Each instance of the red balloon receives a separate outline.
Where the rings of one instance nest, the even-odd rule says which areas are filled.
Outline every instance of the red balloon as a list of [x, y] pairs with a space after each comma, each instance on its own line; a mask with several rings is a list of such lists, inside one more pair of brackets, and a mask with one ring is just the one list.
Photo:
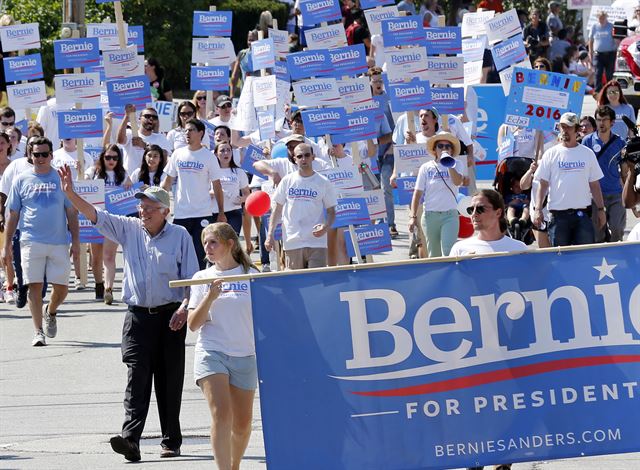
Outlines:
[[472, 236], [474, 232], [474, 228], [470, 218], [459, 215], [459, 229], [458, 238], [467, 238]]
[[267, 212], [270, 208], [271, 201], [269, 196], [266, 192], [262, 191], [258, 191], [253, 193], [248, 196], [245, 202], [245, 207], [248, 213], [253, 216], [261, 216]]

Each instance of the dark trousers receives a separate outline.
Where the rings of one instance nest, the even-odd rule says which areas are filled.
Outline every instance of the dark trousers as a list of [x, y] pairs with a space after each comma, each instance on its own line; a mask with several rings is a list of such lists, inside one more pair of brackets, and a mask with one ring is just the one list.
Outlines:
[[610, 51], [606, 52], [595, 52], [595, 66], [596, 71], [595, 80], [595, 87], [596, 91], [600, 91], [603, 86], [602, 76], [604, 71], [607, 82], [613, 79], [613, 75], [615, 66], [616, 55], [616, 51]]
[[[227, 219], [227, 223], [232, 226], [236, 234], [240, 235], [242, 228], [243, 217], [243, 213], [242, 209], [238, 209], [230, 211], [225, 211], [224, 213]], [[217, 220], [218, 213], [213, 213], [214, 220]]]
[[173, 223], [182, 226], [188, 231], [191, 236], [201, 271], [206, 268], [205, 251], [201, 239], [201, 232], [208, 223], [213, 223], [216, 219], [212, 216], [208, 216], [206, 217], [198, 217], [178, 219], [174, 219]]
[[593, 244], [595, 241], [594, 227], [591, 218], [590, 210], [572, 210], [555, 211], [551, 211], [552, 213], [548, 231], [552, 246], [565, 246], [574, 245]]
[[20, 231], [16, 230], [14, 235], [12, 239], [12, 248], [13, 264], [17, 286], [20, 289], [23, 285], [23, 274], [21, 264], [20, 237]]
[[182, 437], [179, 419], [185, 367], [185, 347], [186, 325], [178, 331], [169, 330], [169, 320], [179, 305], [175, 303], [175, 307], [157, 314], [126, 312], [122, 337], [122, 359], [128, 368], [128, 378], [124, 401], [125, 417], [122, 429], [122, 436], [138, 444], [142, 434], [148, 412], [151, 397], [152, 381], [154, 386], [160, 421], [162, 436], [161, 444], [172, 449], [178, 449], [182, 443]]

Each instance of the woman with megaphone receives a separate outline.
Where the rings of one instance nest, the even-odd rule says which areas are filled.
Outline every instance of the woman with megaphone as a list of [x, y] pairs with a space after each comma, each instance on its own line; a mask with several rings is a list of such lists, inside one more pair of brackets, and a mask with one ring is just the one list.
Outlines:
[[427, 241], [427, 251], [429, 257], [448, 256], [452, 246], [457, 240], [459, 225], [457, 206], [457, 187], [462, 185], [466, 168], [466, 163], [456, 158], [460, 155], [460, 141], [450, 133], [443, 132], [431, 136], [426, 144], [429, 154], [436, 157], [420, 166], [412, 198], [409, 225], [410, 233], [416, 227], [417, 213], [421, 200], [424, 194], [424, 209], [421, 221], [421, 225]]

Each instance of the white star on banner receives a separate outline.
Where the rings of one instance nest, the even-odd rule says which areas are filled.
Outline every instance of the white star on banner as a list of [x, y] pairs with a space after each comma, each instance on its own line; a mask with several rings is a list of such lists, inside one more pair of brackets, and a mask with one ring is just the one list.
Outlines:
[[592, 267], [599, 272], [599, 281], [606, 277], [608, 277], [613, 280], [615, 279], [612, 273], [613, 269], [618, 266], [615, 264], [609, 265], [603, 256], [601, 265]]

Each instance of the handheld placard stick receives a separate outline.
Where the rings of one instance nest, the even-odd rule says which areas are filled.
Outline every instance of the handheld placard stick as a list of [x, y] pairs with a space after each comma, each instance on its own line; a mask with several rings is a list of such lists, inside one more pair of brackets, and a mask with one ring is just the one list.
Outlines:
[[[449, 132], [449, 118], [448, 114], [443, 114], [442, 117], [442, 123], [443, 129], [445, 132]], [[444, 27], [445, 25], [445, 16], [443, 15], [439, 15], [438, 18], [438, 27]], [[446, 57], [446, 54], [440, 54], [439, 57]]]
[[[122, 50], [126, 49], [127, 44], [127, 40], [125, 35], [123, 15], [121, 1], [117, 0], [114, 3], [114, 9], [116, 21], [117, 30], [118, 34], [119, 48]], [[131, 127], [132, 134], [132, 138], [139, 137], [139, 133], [138, 124], [136, 120], [136, 112], [129, 112], [129, 123]]]
[[[207, 90], [206, 93], [205, 119], [209, 119], [209, 115], [213, 112], [213, 90]], [[209, 9], [210, 12], [216, 11], [217, 7], [215, 6], [210, 6]], [[214, 36], [209, 36], [208, 39], [214, 38]]]
[[[31, 108], [25, 108], [25, 115], [27, 122], [28, 123], [31, 119]], [[23, 56], [26, 54], [26, 50], [22, 49], [18, 51], [18, 56]], [[24, 84], [29, 82], [27, 81], [29, 80], [24, 80], [20, 82]], [[21, 22], [16, 20], [16, 24], [21, 24]]]

